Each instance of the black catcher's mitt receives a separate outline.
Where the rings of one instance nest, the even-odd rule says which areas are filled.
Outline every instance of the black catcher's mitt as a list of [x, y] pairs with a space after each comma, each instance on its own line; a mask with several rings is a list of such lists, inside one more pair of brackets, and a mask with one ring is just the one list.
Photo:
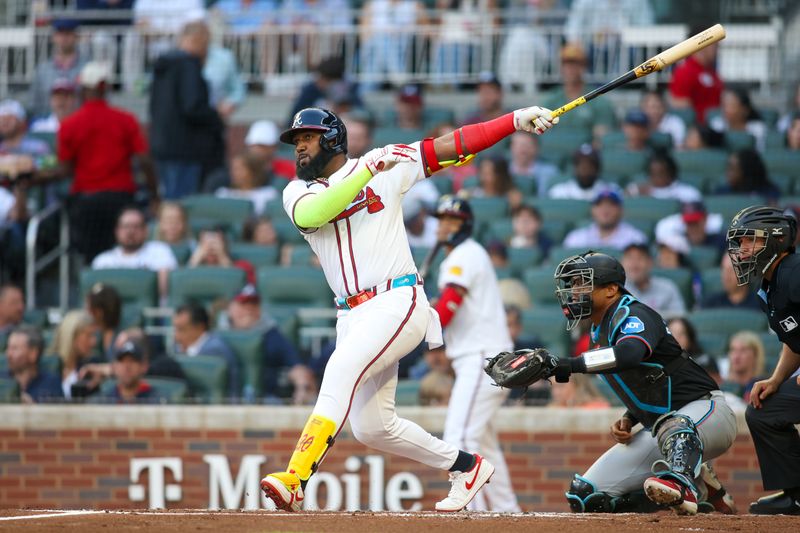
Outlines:
[[553, 376], [559, 364], [559, 359], [544, 348], [518, 350], [513, 352], [502, 352], [488, 360], [485, 371], [498, 386], [506, 388], [525, 388], [540, 380]]

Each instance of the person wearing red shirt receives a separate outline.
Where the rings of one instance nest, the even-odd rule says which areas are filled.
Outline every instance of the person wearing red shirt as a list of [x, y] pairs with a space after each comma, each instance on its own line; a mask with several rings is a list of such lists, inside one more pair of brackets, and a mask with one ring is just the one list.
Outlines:
[[672, 107], [677, 108], [686, 108], [690, 107], [694, 109], [697, 123], [704, 124], [706, 120], [706, 111], [720, 106], [721, 96], [724, 85], [716, 69], [718, 45], [713, 44], [692, 55], [675, 68], [669, 87]]
[[114, 229], [116, 220], [123, 207], [133, 202], [136, 185], [131, 167], [134, 162], [144, 172], [153, 202], [158, 200], [157, 184], [153, 166], [147, 154], [148, 148], [136, 118], [132, 114], [109, 105], [105, 98], [107, 86], [111, 73], [107, 64], [91, 61], [81, 71], [79, 78], [83, 103], [79, 109], [62, 123], [57, 138], [57, 152], [63, 171], [73, 175], [69, 196], [70, 223], [76, 247], [88, 263], [99, 253], [115, 245]]

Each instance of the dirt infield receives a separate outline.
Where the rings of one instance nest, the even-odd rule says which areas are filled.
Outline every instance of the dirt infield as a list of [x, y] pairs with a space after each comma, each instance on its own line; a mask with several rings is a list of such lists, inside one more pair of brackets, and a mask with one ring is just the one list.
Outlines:
[[486, 532], [488, 528], [502, 528], [507, 531], [518, 530], [541, 533], [604, 530], [616, 533], [702, 531], [726, 532], [733, 531], [751, 532], [756, 531], [785, 532], [800, 530], [800, 517], [740, 515], [736, 516], [708, 515], [681, 517], [668, 513], [649, 515], [622, 514], [618, 515], [575, 515], [560, 513], [539, 513], [508, 515], [463, 512], [451, 516], [432, 513], [310, 512], [294, 515], [271, 511], [221, 512], [182, 510], [143, 512], [117, 511], [0, 511], [0, 530], [7, 532], [113, 531], [117, 533], [132, 531], [184, 532], [189, 531], [234, 531], [238, 533], [260, 533], [284, 531], [299, 532], [348, 532], [357, 531], [391, 533], [470, 531]]

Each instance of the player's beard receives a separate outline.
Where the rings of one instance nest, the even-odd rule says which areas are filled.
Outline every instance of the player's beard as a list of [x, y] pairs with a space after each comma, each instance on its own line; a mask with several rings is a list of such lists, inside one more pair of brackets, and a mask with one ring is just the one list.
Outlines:
[[305, 181], [311, 181], [319, 177], [324, 169], [333, 157], [335, 155], [322, 149], [318, 154], [311, 158], [305, 166], [300, 166], [296, 164], [296, 171], [297, 177]]

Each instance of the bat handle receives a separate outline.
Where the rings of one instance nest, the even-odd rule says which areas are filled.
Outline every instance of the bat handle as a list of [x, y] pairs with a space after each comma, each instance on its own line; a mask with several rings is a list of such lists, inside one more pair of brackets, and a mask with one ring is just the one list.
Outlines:
[[585, 103], [586, 99], [582, 96], [552, 111], [552, 117], [555, 118], [560, 116]]

